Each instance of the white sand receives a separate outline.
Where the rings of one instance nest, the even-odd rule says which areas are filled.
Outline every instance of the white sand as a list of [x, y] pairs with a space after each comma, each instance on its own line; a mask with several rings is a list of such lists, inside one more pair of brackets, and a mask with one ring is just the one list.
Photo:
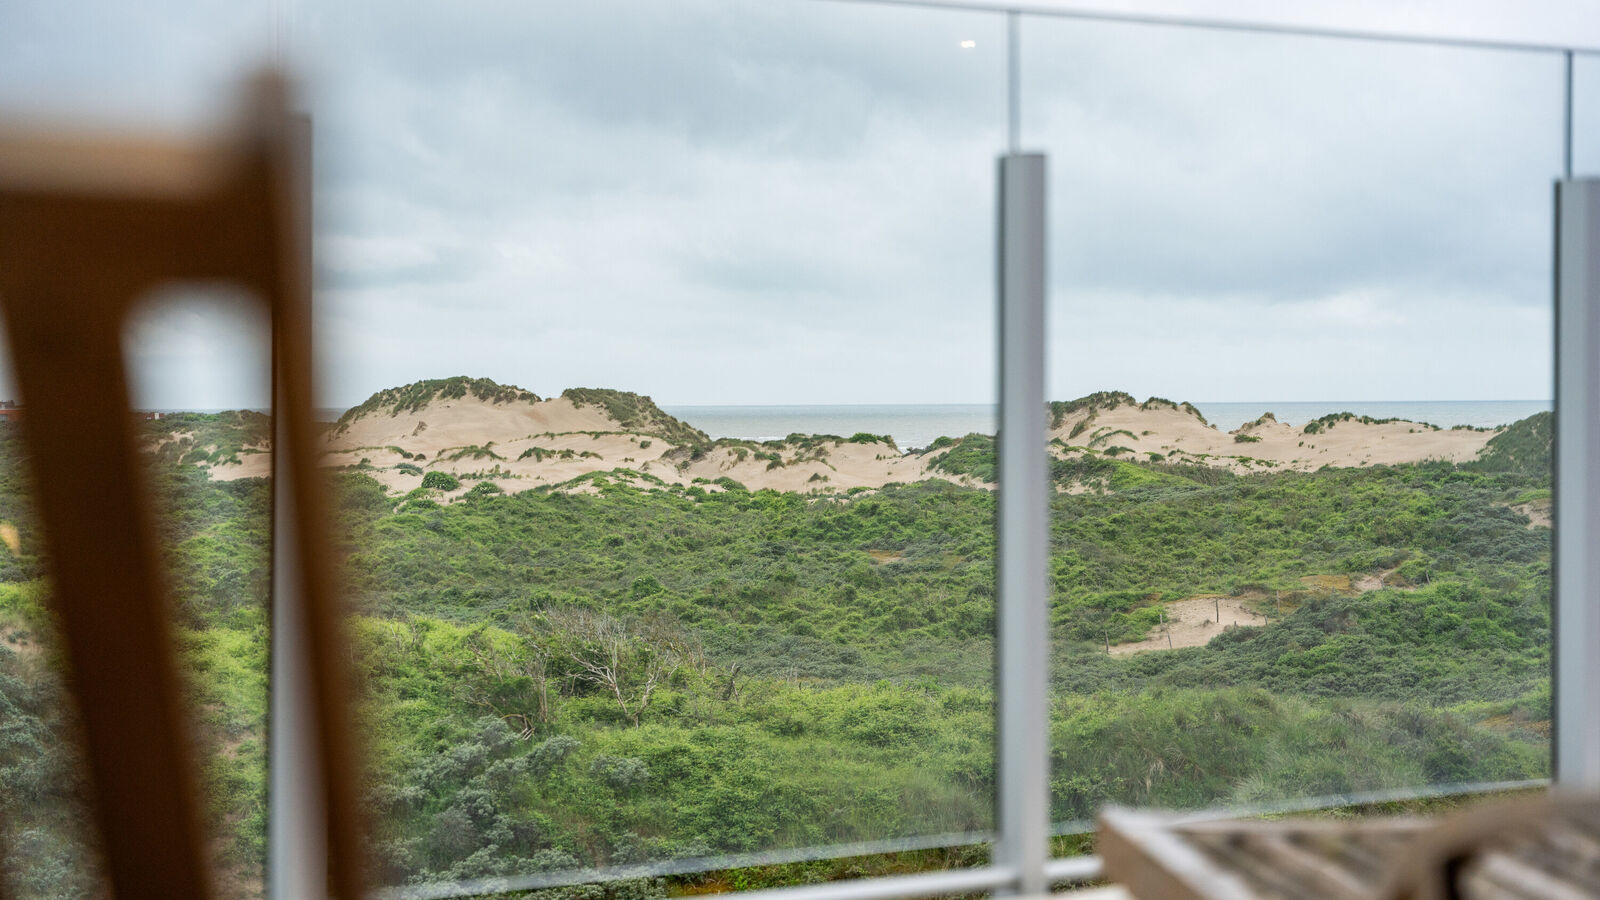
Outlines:
[[271, 455], [269, 451], [239, 453], [239, 464], [224, 463], [210, 468], [210, 479], [217, 481], [230, 481], [244, 478], [263, 477], [271, 477]]
[[1153, 628], [1148, 637], [1142, 641], [1111, 645], [1110, 652], [1114, 657], [1150, 651], [1202, 646], [1229, 628], [1234, 627], [1265, 625], [1267, 620], [1244, 607], [1243, 599], [1216, 595], [1198, 595], [1166, 604], [1166, 628]]
[[857, 444], [846, 442], [827, 441], [809, 449], [800, 447], [760, 448], [760, 452], [777, 452], [783, 464], [774, 467], [769, 460], [756, 457], [754, 451], [739, 452], [744, 448], [718, 447], [698, 461], [687, 461], [681, 469], [671, 460], [662, 460], [641, 470], [670, 481], [686, 483], [696, 478], [731, 478], [752, 490], [767, 489], [798, 492], [836, 492], [858, 487], [876, 488], [893, 482], [910, 483], [925, 480], [930, 477], [950, 477], [940, 473], [928, 473], [926, 456], [903, 455], [887, 443]]
[[[1144, 410], [1136, 405], [1122, 405], [1115, 408], [1076, 412], [1067, 416], [1050, 435], [1070, 446], [1104, 452], [1112, 448], [1127, 448], [1120, 458], [1148, 460], [1156, 453], [1168, 461], [1224, 466], [1240, 472], [1292, 469], [1310, 472], [1325, 465], [1344, 467], [1396, 464], [1436, 460], [1464, 462], [1475, 458], [1495, 433], [1469, 430], [1437, 430], [1411, 421], [1369, 425], [1358, 420], [1340, 421], [1316, 434], [1304, 434], [1303, 429], [1280, 423], [1270, 417], [1225, 434], [1188, 411], [1163, 405]], [[1057, 448], [1058, 455], [1080, 452]]]

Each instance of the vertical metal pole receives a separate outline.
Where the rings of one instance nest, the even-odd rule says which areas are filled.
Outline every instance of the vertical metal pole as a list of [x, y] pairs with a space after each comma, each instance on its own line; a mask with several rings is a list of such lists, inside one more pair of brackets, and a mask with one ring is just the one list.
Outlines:
[[1600, 652], [1600, 553], [1595, 550], [1600, 536], [1600, 178], [1564, 179], [1556, 188], [1556, 354], [1555, 521], [1554, 776], [1560, 786], [1592, 789], [1600, 786]]
[[1564, 52], [1565, 67], [1564, 92], [1563, 179], [1570, 180], [1573, 176], [1573, 77], [1574, 55], [1570, 49]]
[[[273, 495], [269, 744], [268, 841], [267, 888], [272, 900], [313, 900], [327, 895], [326, 817], [323, 807], [312, 688], [308, 675], [311, 667], [305, 637], [308, 629], [299, 578], [292, 485], [286, 452], [272, 453]], [[275, 342], [272, 378], [274, 448], [288, 448], [285, 416], [275, 414], [285, 408]], [[309, 187], [310, 123], [306, 118], [300, 143]], [[301, 252], [311, 256], [309, 221], [298, 230], [306, 242]], [[301, 207], [309, 215], [309, 196]], [[313, 271], [308, 263], [302, 271]]]
[[998, 556], [998, 836], [994, 863], [1015, 873], [1012, 892], [1031, 895], [1046, 892], [1044, 867], [1049, 855], [1048, 574], [1049, 536], [1045, 386], [1046, 158], [1041, 154], [1011, 154], [1000, 159], [998, 261], [1000, 384]]
[[1020, 136], [1020, 60], [1019, 13], [1013, 10], [1007, 12], [1007, 115], [1008, 153], [1015, 155], [1019, 152]]

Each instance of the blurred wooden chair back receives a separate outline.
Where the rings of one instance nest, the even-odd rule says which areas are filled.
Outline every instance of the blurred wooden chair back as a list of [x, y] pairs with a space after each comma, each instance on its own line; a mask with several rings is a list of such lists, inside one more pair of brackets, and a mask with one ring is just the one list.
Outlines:
[[289, 111], [284, 80], [268, 74], [252, 85], [242, 118], [218, 140], [186, 143], [117, 136], [0, 130], [0, 302], [25, 412], [21, 419], [68, 669], [67, 680], [81, 711], [96, 825], [112, 890], [118, 898], [212, 896], [202, 801], [177, 666], [166, 578], [139, 451], [122, 347], [126, 319], [137, 300], [164, 282], [204, 280], [239, 285], [267, 307], [271, 325], [274, 477], [278, 480], [275, 516], [289, 515], [296, 551], [292, 585], [274, 584], [274, 597], [291, 590], [303, 605], [301, 633], [272, 635], [274, 641], [297, 641], [307, 650], [328, 841], [330, 890], [344, 898], [360, 897], [363, 887], [355, 746], [352, 740], [327, 499], [314, 462], [309, 277], [309, 123]]

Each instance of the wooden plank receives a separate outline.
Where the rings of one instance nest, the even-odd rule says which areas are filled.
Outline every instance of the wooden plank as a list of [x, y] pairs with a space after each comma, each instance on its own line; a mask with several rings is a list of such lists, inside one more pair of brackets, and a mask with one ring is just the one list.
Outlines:
[[1111, 807], [1100, 815], [1096, 852], [1102, 858], [1107, 878], [1126, 887], [1135, 897], [1180, 900], [1253, 900], [1255, 894], [1237, 875], [1214, 865], [1205, 855], [1172, 832], [1166, 819], [1158, 815]]
[[1554, 876], [1538, 867], [1530, 865], [1512, 855], [1502, 852], [1491, 852], [1482, 855], [1470, 864], [1470, 877], [1480, 878], [1489, 885], [1494, 885], [1512, 896], [1528, 898], [1532, 900], [1591, 900], [1595, 896], [1592, 891]]
[[1244, 839], [1247, 849], [1261, 860], [1266, 867], [1284, 876], [1305, 895], [1360, 900], [1370, 897], [1375, 887], [1371, 878], [1363, 878], [1352, 872], [1342, 868], [1324, 856], [1307, 851], [1291, 842], [1288, 835], [1258, 834]]
[[228, 154], [220, 147], [204, 143], [112, 132], [94, 135], [14, 127], [0, 129], [0, 182], [12, 185], [26, 185], [31, 192], [53, 195], [125, 196], [135, 198], [192, 195], [215, 184], [228, 175]]

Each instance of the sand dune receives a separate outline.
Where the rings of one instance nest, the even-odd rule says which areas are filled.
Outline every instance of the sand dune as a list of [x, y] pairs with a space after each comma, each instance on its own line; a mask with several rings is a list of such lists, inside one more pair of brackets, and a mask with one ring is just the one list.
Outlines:
[[[888, 442], [855, 443], [841, 438], [811, 438], [795, 443], [716, 442], [660, 411], [647, 397], [602, 391], [613, 405], [576, 402], [566, 396], [545, 400], [523, 392], [509, 400], [472, 394], [416, 401], [416, 385], [387, 392], [406, 395], [407, 402], [368, 404], [376, 407], [345, 418], [325, 436], [323, 458], [326, 465], [359, 469], [394, 491], [407, 492], [419, 486], [426, 472], [442, 471], [464, 481], [491, 478], [507, 493], [567, 483], [586, 474], [624, 469], [667, 484], [702, 484], [709, 490], [722, 490], [717, 480], [730, 478], [749, 489], [827, 493], [942, 477], [927, 470], [927, 456], [905, 455]], [[627, 423], [612, 414], [622, 409]], [[464, 483], [454, 495], [472, 487]]]
[[[648, 397], [616, 391], [573, 389], [554, 399], [483, 380], [458, 378], [418, 383], [383, 391], [348, 413], [322, 437], [323, 464], [363, 472], [399, 495], [416, 489], [428, 472], [446, 472], [463, 483], [448, 495], [462, 494], [479, 481], [491, 480], [509, 494], [546, 485], [568, 490], [590, 490], [572, 481], [590, 474], [627, 470], [639, 484], [700, 485], [715, 492], [727, 478], [749, 489], [829, 494], [935, 479], [992, 488], [974, 472], [958, 474], [940, 470], [940, 458], [961, 446], [945, 442], [931, 450], [904, 454], [889, 441], [815, 436], [780, 442], [716, 441], [660, 410]], [[1195, 463], [1246, 472], [1407, 463], [1435, 459], [1459, 462], [1476, 458], [1494, 432], [1438, 429], [1426, 424], [1330, 417], [1300, 428], [1279, 422], [1269, 413], [1231, 433], [1208, 425], [1192, 406], [1155, 399], [1140, 403], [1125, 393], [1104, 393], [1052, 406], [1051, 453], [1064, 458], [1088, 456], [1124, 460]], [[237, 462], [211, 465], [212, 478], [227, 480], [269, 474], [270, 453], [246, 451]], [[1106, 489], [1104, 484], [1057, 484], [1065, 492]]]
[[1297, 427], [1278, 422], [1270, 412], [1232, 432], [1223, 432], [1203, 421], [1195, 409], [1155, 400], [1140, 404], [1125, 395], [1101, 404], [1087, 404], [1062, 416], [1052, 429], [1053, 449], [1058, 457], [1093, 453], [1130, 459], [1196, 463], [1230, 468], [1235, 471], [1314, 470], [1323, 466], [1350, 467], [1407, 463], [1435, 459], [1461, 463], [1475, 458], [1494, 435], [1493, 431], [1438, 429], [1424, 423], [1400, 421], [1378, 422], [1355, 417]]
[[430, 459], [446, 450], [490, 443], [504, 444], [536, 435], [617, 431], [618, 423], [597, 406], [578, 407], [564, 397], [533, 402], [496, 403], [473, 396], [437, 400], [421, 409], [390, 413], [376, 412], [355, 418], [344, 430], [329, 431], [326, 441], [329, 452], [352, 452], [365, 448], [402, 447], [413, 453], [426, 453]]

